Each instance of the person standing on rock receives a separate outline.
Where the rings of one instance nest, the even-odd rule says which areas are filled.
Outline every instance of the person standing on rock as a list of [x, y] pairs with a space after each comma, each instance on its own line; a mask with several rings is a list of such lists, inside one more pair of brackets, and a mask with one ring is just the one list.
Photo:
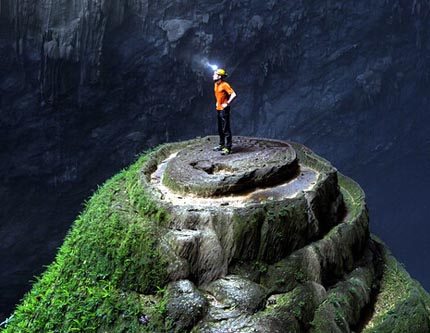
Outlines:
[[216, 101], [217, 118], [218, 122], [219, 145], [214, 148], [215, 151], [221, 151], [221, 155], [226, 155], [232, 153], [232, 136], [230, 126], [230, 105], [237, 95], [229, 84], [224, 80], [228, 75], [224, 69], [218, 69], [213, 72], [214, 89]]

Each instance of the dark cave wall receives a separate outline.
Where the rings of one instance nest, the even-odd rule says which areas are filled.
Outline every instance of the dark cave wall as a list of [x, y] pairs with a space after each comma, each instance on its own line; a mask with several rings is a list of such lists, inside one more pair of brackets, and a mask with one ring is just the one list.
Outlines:
[[[211, 73], [205, 62], [210, 61], [228, 69], [231, 83], [239, 96], [233, 107], [233, 134], [289, 139], [303, 143], [330, 160], [342, 171], [360, 182], [369, 196], [373, 229], [383, 238], [387, 236], [394, 251], [417, 246], [412, 238], [409, 245], [400, 242], [402, 230], [398, 225], [411, 218], [408, 212], [414, 211], [414, 218], [423, 217], [425, 204], [417, 207], [414, 195], [421, 197], [423, 184], [430, 184], [429, 178], [423, 171], [420, 179], [411, 171], [418, 162], [423, 170], [429, 162], [430, 141], [426, 125], [429, 120], [429, 42], [428, 29], [429, 6], [426, 1], [240, 1], [219, 2], [211, 1], [104, 1], [0, 0], [0, 105], [1, 109], [0, 198], [4, 204], [0, 214], [1, 264], [0, 304], [7, 304], [0, 312], [6, 314], [28, 286], [28, 280], [50, 262], [75, 216], [82, 209], [81, 202], [105, 179], [127, 165], [143, 150], [161, 143], [215, 133]], [[428, 280], [429, 272], [423, 272], [410, 249], [400, 260], [416, 264], [416, 274]], [[399, 178], [407, 189], [405, 198], [393, 195], [400, 187], [391, 180]], [[390, 238], [390, 231], [397, 230], [398, 238]], [[405, 208], [392, 210], [388, 202]]]

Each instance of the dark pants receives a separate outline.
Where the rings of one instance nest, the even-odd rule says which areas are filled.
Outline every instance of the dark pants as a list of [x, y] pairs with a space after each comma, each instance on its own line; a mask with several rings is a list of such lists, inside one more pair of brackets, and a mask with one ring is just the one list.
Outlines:
[[217, 110], [218, 125], [219, 143], [219, 144], [225, 146], [229, 151], [232, 147], [232, 136], [230, 126], [230, 108], [229, 106], [222, 110]]

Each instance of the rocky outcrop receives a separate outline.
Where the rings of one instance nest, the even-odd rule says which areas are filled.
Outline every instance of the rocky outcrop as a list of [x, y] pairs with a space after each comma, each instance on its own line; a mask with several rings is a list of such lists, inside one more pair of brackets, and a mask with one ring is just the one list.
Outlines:
[[[305, 166], [298, 169], [295, 151], [291, 145], [272, 140], [257, 140], [246, 138], [237, 138], [240, 143], [238, 152], [224, 157], [211, 150], [217, 139], [213, 137], [187, 147], [176, 154], [172, 145], [152, 154], [147, 166], [143, 171], [142, 182], [152, 191], [154, 196], [161, 199], [160, 203], [174, 218], [165, 243], [166, 252], [177, 254], [170, 260], [172, 274], [183, 276], [189, 271], [201, 285], [227, 273], [229, 265], [233, 262], [254, 260], [270, 263], [276, 262], [298, 248], [319, 237], [331, 227], [339, 223], [344, 213], [343, 198], [337, 186], [336, 170], [328, 164], [313, 160], [318, 169], [306, 170]], [[204, 188], [214, 188], [212, 174], [194, 169], [195, 157], [194, 151], [199, 152], [199, 156], [205, 160], [210, 156], [219, 163], [230, 166], [231, 174], [220, 177], [224, 192], [213, 192], [213, 197], [206, 198], [209, 191]], [[252, 169], [249, 178], [256, 178], [249, 182], [245, 192], [239, 193], [237, 197], [231, 196], [237, 189], [227, 184], [229, 178], [243, 179], [244, 166], [249, 159], [251, 163], [245, 170]], [[286, 161], [294, 161], [293, 170], [277, 175], [277, 184], [267, 176], [275, 174], [276, 166]], [[200, 187], [186, 186], [178, 187], [176, 181], [188, 182], [195, 172], [199, 175]], [[302, 172], [314, 172], [314, 178], [305, 179], [300, 183], [296, 178]], [[256, 156], [268, 154], [273, 160], [266, 158], [257, 165], [253, 164]], [[170, 170], [169, 166], [177, 167], [176, 159], [180, 160], [182, 165], [188, 165], [188, 169]], [[173, 205], [169, 203], [172, 196], [181, 196], [174, 199]], [[162, 162], [165, 158], [169, 160], [166, 167]], [[220, 193], [224, 193], [224, 197], [219, 197]], [[184, 270], [181, 275], [179, 267]], [[178, 177], [172, 179], [172, 174]]]
[[193, 283], [188, 280], [181, 280], [170, 283], [166, 291], [167, 306], [166, 310], [168, 316], [171, 320], [174, 328], [177, 331], [188, 330], [192, 328], [206, 313], [208, 305], [208, 301], [194, 285]]
[[[193, 142], [167, 146], [151, 154], [148, 162], [142, 171], [142, 181], [172, 216], [170, 230], [161, 244], [169, 258], [169, 279], [184, 281], [190, 279], [200, 285], [208, 301], [205, 315], [192, 332], [303, 332], [348, 332], [367, 327], [377, 294], [384, 291], [380, 281], [384, 279], [384, 246], [370, 238], [367, 212], [363, 193], [357, 184], [342, 175], [338, 180], [337, 172], [329, 163], [298, 144], [288, 144], [299, 162], [296, 177], [308, 167], [316, 173], [315, 181], [294, 186], [294, 178], [286, 176], [284, 181], [265, 189], [251, 188], [244, 194], [238, 192], [239, 201], [226, 192], [222, 201], [217, 196], [207, 197], [208, 192], [189, 186], [177, 187], [168, 165], [177, 167], [176, 158], [183, 165], [188, 165], [188, 173], [194, 173], [196, 150], [201, 159], [207, 161], [217, 138], [208, 138]], [[253, 151], [252, 147], [268, 146], [282, 151], [282, 143], [277, 141], [239, 138], [240, 147], [247, 147], [237, 153], [238, 165], [250, 158], [251, 164], [256, 153], [249, 155], [247, 149]], [[429, 300], [426, 296], [413, 305], [415, 311], [427, 317], [418, 326], [424, 331], [428, 329]], [[231, 171], [237, 164], [230, 157], [212, 157], [231, 164]], [[207, 176], [210, 187], [212, 173], [199, 170], [202, 183]], [[170, 190], [178, 197], [175, 201], [167, 194]], [[180, 174], [186, 180], [190, 178], [180, 170], [175, 175]], [[426, 310], [418, 310], [422, 301], [426, 304]], [[394, 331], [404, 318], [391, 326]], [[294, 194], [285, 189], [290, 186], [295, 188]], [[261, 164], [261, 172], [267, 169]], [[235, 172], [241, 174], [242, 168]], [[258, 195], [251, 193], [258, 190]]]
[[[413, 327], [417, 333], [430, 330], [430, 296], [402, 270], [383, 244], [371, 237], [363, 191], [355, 182], [342, 175], [329, 163], [302, 145], [274, 140], [238, 137], [238, 148], [234, 154], [223, 156], [211, 150], [217, 137], [205, 138], [164, 145], [142, 157], [139, 163], [116, 177], [91, 201], [88, 209], [80, 218], [52, 266], [27, 297], [4, 331], [18, 333], [23, 326], [36, 333], [47, 328], [61, 331], [76, 330], [90, 325], [94, 331], [117, 331], [126, 325], [128, 332], [316, 332], [403, 332], [405, 327]], [[231, 180], [241, 179], [248, 172], [248, 178], [256, 177], [239, 190]], [[229, 171], [223, 177], [213, 178], [215, 168]], [[207, 178], [207, 188], [221, 188], [222, 192], [203, 190]], [[264, 155], [264, 164], [258, 159]]]
[[[229, 2], [191, 1], [104, 1], [0, 0], [0, 81], [1, 135], [0, 166], [2, 181], [0, 196], [3, 203], [0, 266], [5, 267], [0, 284], [1, 303], [11, 307], [20, 298], [30, 279], [51, 261], [81, 203], [99, 183], [130, 163], [139, 152], [162, 142], [174, 141], [213, 133], [214, 124], [208, 117], [213, 101], [210, 74], [206, 62], [215, 62], [229, 69], [231, 82], [239, 95], [233, 109], [233, 133], [295, 140], [304, 143], [331, 160], [342, 170], [360, 181], [372, 193], [369, 197], [376, 221], [396, 223], [394, 229], [377, 225], [384, 239], [391, 239], [386, 230], [399, 230], [399, 239], [411, 211], [416, 212], [415, 221], [426, 214], [425, 200], [417, 207], [416, 200], [399, 198], [396, 194], [404, 187], [424, 199], [428, 151], [427, 128], [428, 119], [429, 37], [425, 28], [428, 24], [428, 4], [424, 1], [354, 1]], [[415, 169], [422, 166], [421, 176], [397, 186], [393, 179], [403, 179], [402, 170]], [[414, 239], [407, 244], [392, 239], [391, 246], [408, 246], [412, 257], [418, 242]], [[391, 201], [386, 196], [406, 209], [395, 213], [386, 204]], [[411, 259], [408, 263], [419, 272], [427, 265]], [[406, 167], [387, 169], [387, 165], [395, 166], [402, 156]]]
[[248, 191], [257, 187], [266, 187], [286, 180], [293, 177], [298, 172], [298, 167], [295, 152], [290, 146], [275, 142], [265, 142], [246, 140], [239, 138], [235, 142], [235, 152], [241, 154], [234, 154], [223, 157], [212, 149], [213, 142], [209, 141], [182, 151], [168, 162], [163, 174], [163, 184], [176, 192], [184, 194], [193, 194], [205, 197], [210, 197]]

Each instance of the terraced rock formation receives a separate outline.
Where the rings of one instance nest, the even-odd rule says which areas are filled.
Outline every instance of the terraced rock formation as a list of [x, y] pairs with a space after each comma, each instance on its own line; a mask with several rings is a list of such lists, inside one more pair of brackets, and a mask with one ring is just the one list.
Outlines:
[[[379, 294], [384, 294], [386, 285], [381, 285], [387, 266], [387, 252], [383, 245], [370, 237], [367, 211], [362, 190], [356, 183], [341, 174], [326, 161], [299, 144], [239, 137], [235, 149], [236, 153], [226, 157], [210, 150], [217, 138], [209, 137], [191, 143], [167, 146], [152, 154], [150, 161], [142, 171], [142, 182], [172, 217], [169, 228], [162, 241], [165, 253], [169, 258], [168, 271], [173, 282], [169, 285], [168, 313], [176, 330], [191, 330], [195, 332], [332, 332], [375, 331], [391, 320], [390, 333], [407, 318], [393, 320], [389, 315], [382, 321], [373, 310]], [[421, 296], [409, 304], [411, 313], [421, 312], [422, 320], [418, 331], [429, 331], [429, 308], [428, 297], [419, 287], [415, 288]], [[283, 168], [286, 173], [267, 184], [256, 182], [237, 193], [235, 186], [227, 186], [230, 178], [243, 179], [245, 174], [257, 175], [259, 181]], [[174, 295], [191, 293], [205, 300], [204, 311], [198, 306], [192, 313], [187, 302], [183, 302]], [[212, 190], [222, 183], [223, 192]]]
[[[425, 258], [414, 258], [416, 252], [430, 252], [426, 237], [426, 193], [430, 184], [429, 161], [430, 141], [428, 136], [430, 79], [429, 45], [430, 3], [425, 0], [404, 1], [398, 0], [234, 1], [62, 0], [0, 0], [0, 143], [0, 199], [3, 213], [0, 217], [0, 297], [0, 323], [12, 312], [12, 307], [29, 288], [28, 281], [52, 260], [83, 201], [100, 182], [131, 163], [140, 151], [164, 142], [183, 140], [193, 135], [205, 136], [212, 132], [214, 124], [212, 73], [207, 61], [227, 68], [230, 74], [229, 80], [240, 97], [234, 108], [234, 133], [293, 140], [304, 142], [360, 181], [372, 200], [374, 227], [402, 257], [414, 276], [427, 285], [430, 275]], [[403, 208], [393, 212], [389, 203]], [[374, 177], [367, 177], [370, 169]]]
[[340, 174], [330, 163], [299, 144], [273, 140], [239, 137], [235, 139], [234, 154], [223, 156], [211, 149], [218, 141], [213, 137], [164, 145], [143, 157], [133, 166], [110, 181], [95, 195], [69, 235], [56, 260], [25, 299], [4, 332], [68, 332], [73, 330], [104, 332], [402, 332], [430, 332], [430, 300], [428, 295], [394, 259], [384, 245], [369, 234], [369, 222], [363, 191], [354, 181]]

